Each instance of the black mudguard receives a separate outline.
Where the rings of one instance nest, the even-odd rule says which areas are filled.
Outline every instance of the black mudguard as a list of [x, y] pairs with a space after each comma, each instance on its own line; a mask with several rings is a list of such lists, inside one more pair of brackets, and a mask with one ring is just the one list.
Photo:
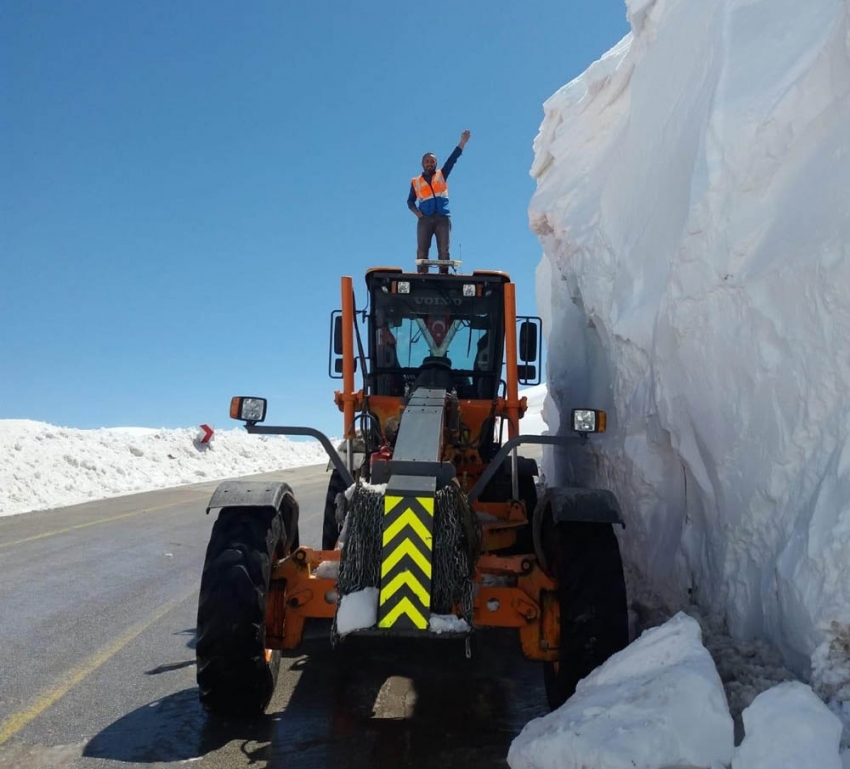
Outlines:
[[555, 487], [546, 489], [539, 499], [532, 519], [534, 551], [543, 569], [549, 574], [552, 558], [550, 543], [554, 541], [555, 525], [562, 523], [581, 523], [620, 524], [625, 528], [618, 499], [610, 490], [569, 487]]
[[219, 484], [207, 505], [206, 513], [215, 508], [258, 507], [271, 507], [281, 513], [285, 528], [284, 542], [288, 545], [297, 547], [296, 539], [298, 530], [299, 507], [292, 489], [287, 483], [275, 481], [236, 481], [228, 480]]

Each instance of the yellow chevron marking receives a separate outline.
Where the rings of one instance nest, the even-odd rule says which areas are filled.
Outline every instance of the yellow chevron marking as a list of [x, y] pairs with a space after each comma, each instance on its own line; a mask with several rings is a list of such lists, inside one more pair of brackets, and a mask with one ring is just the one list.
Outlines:
[[386, 547], [405, 527], [410, 526], [419, 536], [425, 546], [432, 551], [432, 535], [414, 511], [409, 509], [400, 515], [394, 523], [383, 532], [383, 546]]
[[417, 497], [409, 497], [389, 495], [385, 496], [384, 515], [390, 514], [400, 503], [405, 502], [410, 499], [415, 499], [418, 503], [422, 505], [426, 512], [433, 518], [434, 514], [435, 498], [431, 496]]
[[382, 564], [381, 575], [383, 579], [401, 559], [404, 555], [408, 555], [419, 565], [426, 577], [431, 578], [432, 571], [430, 561], [418, 550], [410, 539], [406, 539], [386, 558]]
[[395, 576], [386, 587], [382, 587], [380, 595], [380, 604], [382, 605], [387, 601], [405, 584], [410, 587], [420, 600], [424, 608], [430, 608], [430, 595], [410, 571], [404, 571]]
[[406, 596], [377, 624], [381, 628], [391, 628], [402, 614], [406, 614], [418, 629], [423, 630], [427, 628], [428, 622], [422, 614], [416, 608]]

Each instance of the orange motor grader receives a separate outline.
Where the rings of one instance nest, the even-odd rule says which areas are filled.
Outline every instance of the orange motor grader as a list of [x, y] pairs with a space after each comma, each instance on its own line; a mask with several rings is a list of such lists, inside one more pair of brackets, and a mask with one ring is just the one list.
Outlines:
[[[342, 309], [331, 313], [329, 374], [342, 381], [335, 400], [343, 415], [344, 443], [338, 451], [324, 434], [310, 427], [264, 426], [266, 399], [242, 396], [232, 399], [231, 416], [245, 422], [248, 433], [263, 435], [310, 435], [321, 441], [333, 465], [325, 508], [322, 550], [299, 546], [298, 506], [293, 489], [283, 482], [222, 482], [206, 509], [219, 509], [206, 555], [198, 607], [197, 675], [202, 705], [214, 712], [262, 712], [269, 703], [277, 678], [281, 652], [299, 648], [308, 618], [334, 619], [333, 641], [345, 635], [466, 636], [482, 627], [516, 628], [525, 657], [542, 662], [547, 699], [553, 709], [569, 698], [579, 680], [629, 641], [622, 562], [613, 526], [622, 522], [617, 501], [609, 490], [551, 487], [538, 496], [536, 461], [519, 455], [521, 444], [576, 445], [605, 428], [605, 412], [582, 408], [572, 410], [572, 436], [522, 436], [520, 426], [527, 404], [518, 385], [539, 383], [541, 319], [515, 315], [515, 286], [504, 272], [438, 273], [427, 270], [443, 262], [422, 260], [414, 273], [391, 267], [375, 267], [366, 272], [367, 305], [358, 310], [351, 277], [341, 278]], [[355, 599], [369, 611], [343, 621]]]

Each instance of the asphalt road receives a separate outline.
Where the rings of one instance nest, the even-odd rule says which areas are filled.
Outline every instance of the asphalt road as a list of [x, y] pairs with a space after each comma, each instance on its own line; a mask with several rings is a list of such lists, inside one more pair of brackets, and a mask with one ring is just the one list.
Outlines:
[[[224, 721], [208, 716], [197, 702], [194, 643], [198, 590], [206, 545], [216, 515], [203, 512], [216, 483], [203, 484], [128, 496], [49, 511], [0, 518], [0, 769], [155, 767], [185, 763], [206, 769], [242, 767], [347, 767], [502, 767], [511, 740], [528, 720], [546, 712], [540, 668], [521, 658], [518, 640], [509, 630], [474, 635], [473, 658], [467, 661], [462, 641], [390, 642], [353, 638], [340, 650], [330, 649], [327, 625], [313, 625], [303, 654], [283, 661], [279, 682], [266, 716], [251, 722]], [[258, 476], [287, 480], [301, 503], [301, 543], [318, 547], [328, 474], [323, 465]]]

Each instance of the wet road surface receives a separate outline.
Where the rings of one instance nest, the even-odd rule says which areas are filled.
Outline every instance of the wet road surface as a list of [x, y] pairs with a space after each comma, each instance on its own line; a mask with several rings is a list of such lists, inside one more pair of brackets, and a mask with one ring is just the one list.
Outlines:
[[358, 643], [358, 648], [332, 651], [328, 643], [315, 643], [316, 652], [286, 661], [267, 716], [247, 722], [210, 717], [199, 707], [195, 687], [179, 690], [155, 703], [144, 706], [114, 721], [85, 744], [82, 757], [106, 759], [107, 764], [79, 762], [73, 766], [145, 765], [190, 760], [199, 767], [335, 767], [354, 769], [373, 767], [503, 767], [510, 742], [528, 720], [544, 713], [539, 668], [518, 658], [519, 649], [510, 633], [496, 632], [491, 637], [478, 639], [472, 660], [466, 660], [462, 643], [452, 642], [393, 644], [372, 639]]
[[[471, 660], [466, 658], [462, 640], [347, 639], [336, 651], [329, 646], [329, 624], [316, 622], [308, 628], [309, 639], [299, 656], [283, 659], [278, 684], [266, 716], [249, 722], [211, 718], [199, 707], [195, 680], [194, 629], [200, 571], [214, 515], [204, 516], [205, 503], [215, 484], [200, 485], [0, 519], [0, 765], [0, 769], [95, 768], [190, 765], [206, 769], [240, 767], [503, 767], [510, 742], [529, 720], [546, 712], [540, 667], [523, 659], [515, 632], [485, 630], [473, 637]], [[273, 475], [292, 483], [301, 504], [301, 537], [304, 544], [318, 545], [327, 474], [315, 466]]]

